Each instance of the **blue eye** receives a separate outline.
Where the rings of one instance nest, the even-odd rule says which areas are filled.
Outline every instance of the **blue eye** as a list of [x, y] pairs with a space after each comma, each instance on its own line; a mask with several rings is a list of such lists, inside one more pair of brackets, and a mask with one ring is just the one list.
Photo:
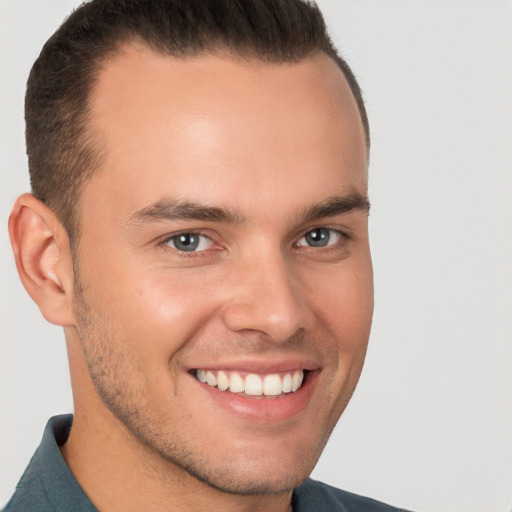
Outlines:
[[306, 233], [297, 243], [297, 246], [304, 247], [311, 247], [320, 248], [332, 245], [337, 243], [344, 235], [340, 232], [332, 229], [326, 228], [316, 228]]
[[184, 233], [172, 236], [167, 239], [165, 243], [177, 250], [183, 252], [200, 252], [209, 249], [213, 243], [211, 239], [204, 235], [196, 233]]

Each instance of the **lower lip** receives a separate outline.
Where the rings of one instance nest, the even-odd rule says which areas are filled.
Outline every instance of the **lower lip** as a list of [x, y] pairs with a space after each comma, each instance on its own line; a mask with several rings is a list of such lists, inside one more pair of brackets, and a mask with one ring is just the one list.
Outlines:
[[319, 371], [309, 371], [304, 383], [297, 391], [272, 397], [260, 396], [244, 396], [226, 391], [221, 391], [216, 387], [201, 383], [200, 381], [193, 377], [197, 384], [204, 393], [219, 406], [241, 419], [248, 421], [262, 423], [270, 423], [288, 420], [301, 413], [307, 406], [311, 398], [317, 379]]

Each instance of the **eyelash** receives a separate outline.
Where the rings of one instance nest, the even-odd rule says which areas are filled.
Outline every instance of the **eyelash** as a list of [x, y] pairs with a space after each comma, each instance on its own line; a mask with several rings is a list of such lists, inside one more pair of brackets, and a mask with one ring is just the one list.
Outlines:
[[[294, 247], [301, 247], [313, 249], [318, 248], [332, 248], [340, 243], [340, 242], [345, 241], [350, 238], [346, 233], [339, 230], [323, 226], [321, 227], [317, 227], [310, 229], [302, 235], [302, 236], [294, 245]], [[302, 245], [299, 243], [309, 235], [313, 234], [315, 232], [328, 232], [327, 244], [325, 245], [313, 246], [315, 245]], [[334, 243], [330, 243], [333, 233], [337, 238]]]
[[[200, 251], [194, 250], [189, 251], [178, 249], [174, 243], [180, 237], [196, 237], [206, 239], [212, 244], [216, 243], [211, 239], [211, 237], [201, 232], [191, 231], [186, 231], [179, 233], [175, 234], [166, 237], [161, 241], [159, 245], [170, 247], [180, 254], [182, 256], [192, 256], [193, 254], [202, 253], [206, 252], [209, 248], [198, 250]], [[174, 247], [169, 244], [173, 243]], [[200, 240], [197, 244], [201, 244]]]
[[[308, 229], [293, 245], [294, 248], [302, 248], [307, 250], [322, 249], [328, 250], [333, 249], [339, 244], [351, 239], [350, 235], [337, 229], [322, 226]], [[203, 232], [199, 231], [185, 231], [165, 237], [158, 245], [169, 247], [176, 252], [182, 257], [196, 257], [199, 255], [205, 255], [211, 247], [204, 248], [200, 250], [196, 250], [197, 246], [190, 251], [178, 249], [174, 242], [180, 237], [200, 237], [208, 240], [211, 244], [215, 244], [215, 241], [209, 236]], [[316, 231], [321, 231], [328, 232], [329, 237], [326, 245], [315, 246], [307, 244], [301, 245], [301, 241]], [[339, 238], [333, 243], [329, 243], [333, 234]], [[197, 242], [200, 246], [201, 241]], [[174, 247], [169, 244], [173, 243]]]

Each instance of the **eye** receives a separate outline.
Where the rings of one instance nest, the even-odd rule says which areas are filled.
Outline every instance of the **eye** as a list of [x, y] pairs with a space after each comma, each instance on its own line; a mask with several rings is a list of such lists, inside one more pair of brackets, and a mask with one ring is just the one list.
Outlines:
[[345, 235], [339, 231], [327, 228], [316, 228], [309, 231], [298, 241], [296, 245], [300, 247], [312, 247], [319, 248], [328, 246], [333, 245], [340, 241]]
[[213, 241], [207, 236], [196, 233], [183, 233], [169, 237], [165, 240], [165, 244], [181, 252], [198, 252], [207, 250], [213, 245]]

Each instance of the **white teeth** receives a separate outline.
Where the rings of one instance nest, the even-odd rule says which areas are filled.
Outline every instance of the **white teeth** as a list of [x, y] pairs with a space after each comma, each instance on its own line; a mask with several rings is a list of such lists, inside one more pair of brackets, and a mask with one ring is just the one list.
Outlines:
[[282, 386], [283, 393], [290, 393], [292, 390], [292, 378], [291, 374], [287, 374], [283, 377]]
[[292, 392], [295, 392], [301, 386], [303, 379], [303, 371], [294, 372], [294, 373], [292, 377]]
[[229, 388], [231, 392], [236, 393], [241, 393], [245, 391], [245, 383], [241, 376], [237, 373], [233, 373], [230, 377], [230, 384]]
[[217, 375], [217, 385], [219, 389], [219, 390], [223, 391], [229, 388], [229, 379], [227, 375], [223, 371], [219, 371]]
[[245, 393], [248, 395], [258, 396], [263, 394], [263, 386], [262, 379], [258, 375], [254, 374], [248, 374], [245, 379]]
[[283, 391], [282, 381], [279, 375], [275, 374], [271, 374], [273, 375], [268, 375], [264, 377], [263, 384], [263, 393], [268, 396], [275, 396], [280, 395]]
[[282, 377], [278, 374], [270, 374], [263, 376], [251, 373], [246, 375], [245, 379], [241, 377], [238, 372], [214, 371], [209, 370], [207, 371], [200, 369], [196, 371], [196, 377], [200, 382], [205, 383], [222, 391], [228, 390], [233, 393], [244, 393], [251, 396], [277, 396], [283, 394], [297, 391], [302, 385], [304, 374], [303, 370], [299, 370], [289, 373], [285, 373]]
[[217, 379], [215, 375], [210, 371], [207, 371], [206, 374], [206, 382], [211, 386], [216, 386], [217, 384]]

